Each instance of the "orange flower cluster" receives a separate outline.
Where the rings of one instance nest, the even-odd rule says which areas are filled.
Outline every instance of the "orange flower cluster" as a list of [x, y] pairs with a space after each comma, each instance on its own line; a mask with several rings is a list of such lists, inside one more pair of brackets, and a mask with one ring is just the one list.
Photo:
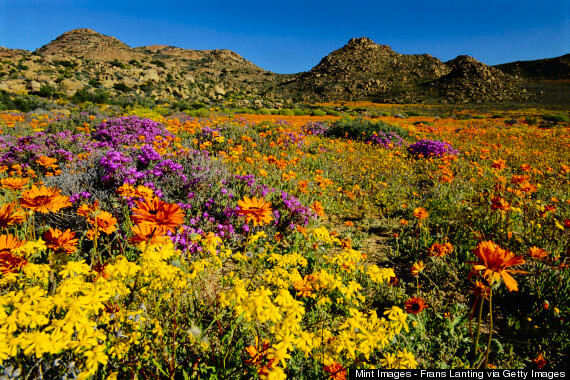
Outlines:
[[343, 367], [340, 363], [334, 362], [328, 366], [324, 366], [324, 371], [329, 373], [332, 374], [328, 377], [331, 379], [340, 380], [346, 380], [347, 374], [346, 368]]

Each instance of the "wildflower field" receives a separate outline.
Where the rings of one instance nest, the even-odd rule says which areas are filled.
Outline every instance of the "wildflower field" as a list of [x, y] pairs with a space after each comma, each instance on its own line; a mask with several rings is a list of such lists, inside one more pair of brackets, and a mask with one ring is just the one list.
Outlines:
[[140, 110], [117, 116], [98, 112], [73, 112], [68, 117], [10, 113], [0, 114], [0, 369], [7, 378], [187, 379], [192, 378], [345, 379], [350, 368], [564, 368], [568, 362], [570, 295], [570, 128], [566, 122], [545, 122], [528, 110], [520, 116], [455, 118], [424, 116], [365, 118], [228, 114], [199, 119], [182, 114], [165, 115]]

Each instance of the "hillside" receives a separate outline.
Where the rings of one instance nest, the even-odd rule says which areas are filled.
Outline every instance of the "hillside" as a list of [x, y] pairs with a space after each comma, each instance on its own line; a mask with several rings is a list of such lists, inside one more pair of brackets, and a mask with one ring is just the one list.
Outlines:
[[385, 102], [409, 103], [418, 102], [442, 102], [447, 103], [500, 101], [524, 97], [524, 93], [518, 93], [514, 78], [467, 56], [460, 56], [455, 59], [445, 63], [427, 54], [417, 55], [408, 55], [396, 53], [388, 46], [377, 44], [367, 38], [351, 39], [348, 44], [325, 57], [320, 63], [307, 73], [302, 75], [297, 80], [282, 84], [285, 93], [299, 93], [308, 99], [323, 100], [362, 100], [369, 99]]
[[179, 101], [213, 103], [229, 103], [237, 107], [279, 107], [286, 102], [306, 101], [368, 100], [395, 103], [460, 103], [531, 102], [535, 101], [568, 102], [566, 95], [570, 90], [567, 82], [543, 83], [545, 79], [570, 79], [569, 55], [550, 59], [512, 63], [491, 67], [468, 56], [460, 56], [446, 63], [428, 54], [400, 54], [365, 37], [352, 39], [344, 46], [326, 56], [311, 71], [295, 74], [276, 74], [263, 69], [230, 50], [195, 50], [163, 45], [132, 47], [113, 37], [106, 36], [89, 29], [77, 29], [65, 33], [33, 52], [17, 49], [0, 48], [0, 90], [17, 94], [35, 94], [47, 97], [71, 97], [80, 92], [81, 97], [76, 96], [74, 101], [81, 102], [89, 93], [99, 96], [174, 102]]
[[532, 80], [549, 80], [570, 79], [570, 53], [559, 57], [545, 59], [526, 61], [519, 61], [493, 66], [508, 74], [513, 75]]

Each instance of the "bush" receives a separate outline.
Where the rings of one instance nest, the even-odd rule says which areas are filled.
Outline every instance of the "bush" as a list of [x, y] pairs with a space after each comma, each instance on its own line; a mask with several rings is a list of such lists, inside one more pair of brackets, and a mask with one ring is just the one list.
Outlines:
[[326, 112], [322, 110], [318, 109], [314, 110], [311, 113], [312, 116], [326, 116]]
[[271, 114], [271, 110], [270, 112], [269, 110], [265, 108], [262, 108], [258, 110], [258, 113], [262, 115], [269, 115]]
[[291, 109], [282, 109], [278, 111], [278, 115], [290, 116], [294, 116], [295, 114], [293, 110]]
[[336, 122], [326, 131], [325, 135], [329, 137], [343, 138], [346, 137], [355, 140], [365, 140], [376, 134], [385, 133], [383, 134], [395, 133], [402, 137], [408, 135], [407, 131], [402, 128], [380, 121], [376, 122], [372, 122], [368, 120], [360, 119], [343, 119], [337, 122]]
[[188, 111], [189, 116], [198, 117], [206, 118], [210, 116], [210, 111], [206, 108], [198, 108], [200, 109]]
[[113, 86], [114, 89], [121, 92], [129, 92], [130, 90], [130, 89], [126, 84], [121, 82], [122, 83], [118, 83]]
[[570, 122], [569, 118], [567, 116], [563, 115], [545, 115], [541, 118], [544, 120], [559, 123], [566, 123]]
[[166, 69], [166, 65], [163, 61], [157, 60], [154, 60], [150, 61], [150, 63], [162, 68]]
[[123, 69], [126, 68], [125, 64], [117, 59], [115, 59], [111, 61], [108, 63], [115, 67], [118, 67]]
[[104, 104], [109, 102], [110, 94], [107, 92], [102, 90], [98, 90], [94, 92], [90, 92], [87, 88], [82, 88], [84, 89], [79, 90], [74, 94], [72, 98], [71, 97], [72, 102], [77, 103], [90, 102], [98, 104]]
[[299, 109], [293, 109], [294, 115], [297, 116], [304, 116], [305, 114], [305, 112], [303, 110]]

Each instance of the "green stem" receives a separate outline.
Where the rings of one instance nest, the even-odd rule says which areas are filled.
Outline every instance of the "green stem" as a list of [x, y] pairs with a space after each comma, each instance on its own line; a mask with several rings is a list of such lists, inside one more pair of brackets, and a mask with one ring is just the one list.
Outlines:
[[482, 317], [482, 313], [484, 301], [484, 294], [481, 298], [481, 299], [479, 307], [477, 324], [476, 335], [474, 343], [472, 349], [472, 359], [473, 363], [475, 363], [477, 359], [477, 351], [480, 334], [481, 321]]
[[488, 355], [489, 357], [491, 342], [493, 329], [493, 325], [492, 304], [492, 288], [490, 288], [489, 297], [489, 306], [490, 320], [489, 333], [487, 345], [486, 355], [484, 363], [484, 369], [487, 369], [488, 359]]

